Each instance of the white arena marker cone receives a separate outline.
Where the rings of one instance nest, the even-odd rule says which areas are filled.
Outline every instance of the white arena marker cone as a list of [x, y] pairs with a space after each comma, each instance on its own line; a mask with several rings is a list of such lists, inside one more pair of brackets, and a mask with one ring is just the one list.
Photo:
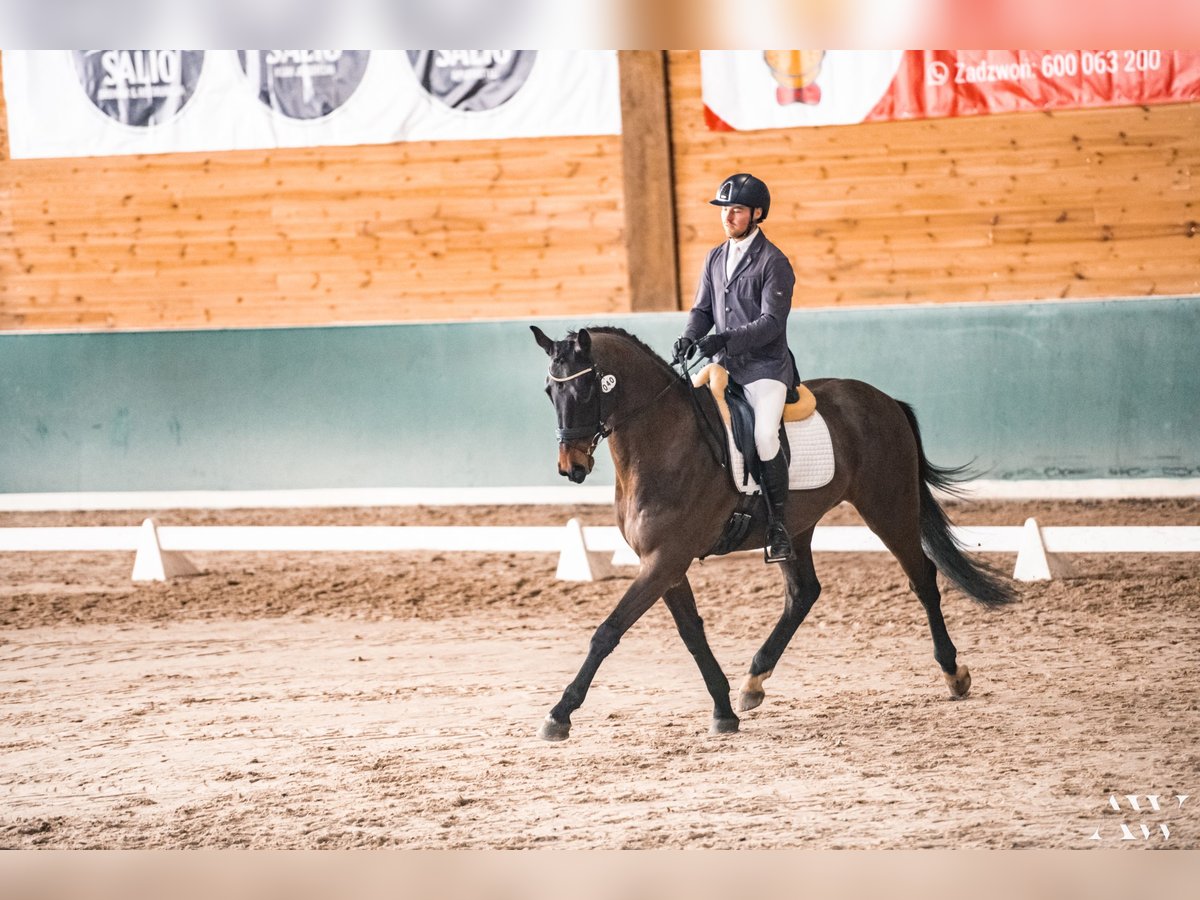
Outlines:
[[159, 542], [157, 531], [157, 522], [152, 518], [148, 518], [143, 521], [132, 576], [132, 581], [164, 581], [177, 576], [201, 574], [200, 572], [183, 553], [175, 551], [163, 551]]
[[607, 561], [587, 550], [581, 526], [577, 518], [571, 518], [566, 525], [556, 576], [557, 580], [580, 581], [592, 581], [604, 579], [612, 575], [611, 567]]
[[1040, 528], [1034, 518], [1028, 518], [1025, 522], [1013, 575], [1015, 581], [1049, 581], [1056, 577], [1068, 577], [1074, 574], [1069, 564], [1058, 556], [1047, 552], [1043, 542]]

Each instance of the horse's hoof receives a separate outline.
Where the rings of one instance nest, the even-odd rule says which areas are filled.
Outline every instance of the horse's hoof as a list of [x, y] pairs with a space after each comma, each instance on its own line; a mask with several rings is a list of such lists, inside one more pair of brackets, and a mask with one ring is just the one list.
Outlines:
[[744, 691], [740, 693], [738, 703], [737, 712], [743, 712], [755, 709], [763, 703], [765, 698], [765, 691]]
[[966, 698], [969, 692], [971, 684], [971, 677], [968, 669], [965, 665], [959, 664], [954, 674], [943, 673], [950, 691], [952, 700], [960, 700]]
[[538, 734], [541, 739], [552, 742], [559, 742], [567, 739], [570, 731], [570, 722], [562, 723], [555, 720], [551, 717], [547, 716], [540, 728]]
[[714, 735], [721, 734], [738, 733], [740, 721], [737, 716], [727, 718], [713, 718], [709, 733]]

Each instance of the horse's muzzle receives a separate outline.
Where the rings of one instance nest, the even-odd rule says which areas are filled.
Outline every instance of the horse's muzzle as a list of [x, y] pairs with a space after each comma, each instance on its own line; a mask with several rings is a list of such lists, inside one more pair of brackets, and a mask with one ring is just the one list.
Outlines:
[[589, 452], [561, 443], [559, 450], [558, 472], [572, 482], [578, 484], [582, 483], [590, 473], [594, 465], [594, 458]]

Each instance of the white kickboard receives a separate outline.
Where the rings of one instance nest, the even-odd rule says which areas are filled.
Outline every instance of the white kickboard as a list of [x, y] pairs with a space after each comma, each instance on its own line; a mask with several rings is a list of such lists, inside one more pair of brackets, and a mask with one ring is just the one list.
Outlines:
[[[804, 420], [786, 423], [785, 427], [791, 451], [791, 458], [789, 470], [789, 486], [791, 490], [806, 490], [822, 487], [832, 480], [835, 469], [832, 441], [827, 424], [818, 411]], [[745, 467], [744, 458], [734, 445], [732, 433], [726, 428], [731, 460], [731, 472], [734, 482], [744, 494], [758, 493], [760, 489], [756, 481], [751, 476], [743, 486]]]

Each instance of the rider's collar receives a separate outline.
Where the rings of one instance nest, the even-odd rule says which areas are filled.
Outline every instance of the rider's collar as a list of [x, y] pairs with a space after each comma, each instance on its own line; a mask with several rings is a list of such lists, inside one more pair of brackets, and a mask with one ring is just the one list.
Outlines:
[[758, 236], [761, 232], [760, 228], [756, 225], [751, 233], [745, 237], [740, 239], [729, 238], [729, 243], [731, 247], [741, 247], [744, 249], [748, 249], [750, 245]]

